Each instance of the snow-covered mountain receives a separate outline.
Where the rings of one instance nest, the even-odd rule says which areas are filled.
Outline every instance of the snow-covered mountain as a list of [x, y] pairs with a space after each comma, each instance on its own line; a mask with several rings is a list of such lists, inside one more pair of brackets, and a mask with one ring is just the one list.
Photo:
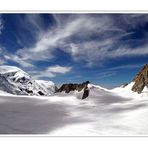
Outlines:
[[91, 84], [89, 81], [85, 81], [87, 82], [79, 83], [74, 83], [64, 84], [57, 90], [55, 94], [61, 96], [66, 96], [64, 97], [68, 96], [66, 97], [71, 96], [76, 97], [76, 98], [81, 100], [86, 99], [86, 100], [90, 98], [94, 98], [94, 95], [96, 99], [98, 95], [99, 97], [100, 95], [100, 93], [109, 92], [110, 94], [109, 90], [98, 85]]
[[54, 83], [50, 81], [36, 80], [33, 79], [30, 75], [19, 68], [14, 66], [0, 66], [0, 90], [4, 91], [8, 93], [19, 95], [50, 95], [54, 93], [56, 87]]
[[134, 79], [129, 83], [113, 89], [109, 91], [116, 93], [121, 96], [126, 97], [142, 98], [147, 98], [148, 96], [148, 64], [146, 64], [136, 75]]
[[44, 88], [45, 91], [49, 93], [47, 94], [54, 94], [57, 89], [57, 88], [53, 82], [51, 81], [39, 80], [35, 80], [36, 83], [40, 85], [40, 87]]

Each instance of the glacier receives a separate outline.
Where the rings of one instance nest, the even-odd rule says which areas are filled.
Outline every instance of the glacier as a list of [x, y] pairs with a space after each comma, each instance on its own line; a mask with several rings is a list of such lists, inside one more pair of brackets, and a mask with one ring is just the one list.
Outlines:
[[4, 93], [0, 93], [0, 134], [9, 134], [13, 135], [17, 134], [22, 135], [27, 134], [34, 134], [56, 136], [105, 136], [138, 135], [147, 135], [148, 131], [148, 122], [147, 118], [148, 112], [148, 100], [144, 98], [139, 99], [139, 98], [122, 97], [115, 93], [102, 88], [96, 87], [90, 83], [90, 93], [89, 97], [84, 100], [80, 100], [76, 92], [68, 94], [63, 93], [62, 95], [58, 94], [53, 95], [49, 96], [28, 96], [8, 95]]

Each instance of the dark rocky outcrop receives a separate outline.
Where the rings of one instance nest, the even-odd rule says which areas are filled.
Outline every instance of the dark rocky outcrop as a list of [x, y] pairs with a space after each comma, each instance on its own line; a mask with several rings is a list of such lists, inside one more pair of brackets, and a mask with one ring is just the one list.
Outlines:
[[83, 99], [87, 98], [89, 95], [89, 90], [87, 86], [84, 90], [84, 92], [82, 98]]
[[145, 86], [148, 87], [148, 64], [146, 64], [140, 71], [133, 80], [135, 83], [132, 88], [132, 91], [139, 93], [141, 93]]
[[[25, 89], [25, 91], [29, 94], [33, 94], [33, 91], [31, 90]], [[22, 89], [19, 90], [24, 91]]]
[[121, 86], [123, 88], [124, 88], [129, 84], [127, 83], [126, 83]]
[[38, 94], [42, 96], [46, 95], [41, 91], [38, 91]]
[[71, 91], [75, 91], [75, 90], [79, 92], [83, 89], [84, 89], [84, 92], [82, 98], [83, 99], [87, 98], [89, 95], [89, 90], [87, 85], [91, 82], [87, 81], [80, 84], [78, 84], [74, 83], [76, 84], [71, 83], [67, 84], [63, 84], [57, 91], [58, 92], [63, 92], [64, 90], [65, 93], [69, 93]]

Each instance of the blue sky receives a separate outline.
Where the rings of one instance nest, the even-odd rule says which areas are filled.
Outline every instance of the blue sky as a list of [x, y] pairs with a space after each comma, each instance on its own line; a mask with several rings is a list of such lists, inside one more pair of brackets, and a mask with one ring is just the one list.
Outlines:
[[105, 87], [114, 87], [131, 81], [135, 75], [148, 61], [148, 14], [144, 14], [140, 13], [141, 14], [0, 14], [0, 65], [11, 65], [19, 67], [33, 76], [34, 78], [39, 79], [51, 80], [58, 84], [70, 82], [80, 82], [88, 80], [95, 84], [98, 84]]

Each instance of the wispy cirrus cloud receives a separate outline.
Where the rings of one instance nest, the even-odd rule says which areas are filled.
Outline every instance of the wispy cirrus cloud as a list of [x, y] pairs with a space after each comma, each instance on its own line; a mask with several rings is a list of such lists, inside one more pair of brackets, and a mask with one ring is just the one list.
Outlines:
[[[5, 60], [3, 56], [4, 46], [3, 48], [0, 42], [0, 65], [5, 63]], [[4, 23], [2, 18], [0, 14], [0, 35], [1, 35], [4, 28]]]
[[[83, 56], [82, 52], [84, 52], [87, 57], [87, 62], [91, 62], [92, 58], [89, 56], [93, 57], [95, 55], [90, 54], [89, 50], [90, 50], [94, 51], [99, 49], [100, 48], [108, 48], [116, 41], [113, 41], [112, 37], [107, 38], [104, 40], [105, 39], [95, 40], [90, 40], [89, 37], [97, 33], [101, 35], [102, 34], [107, 31], [122, 32], [122, 35], [127, 33], [125, 32], [119, 28], [115, 27], [113, 27], [113, 20], [109, 17], [107, 16], [93, 17], [89, 15], [75, 15], [69, 16], [66, 20], [65, 16], [58, 15], [54, 15], [54, 16], [56, 23], [55, 28], [54, 26], [51, 30], [50, 28], [46, 33], [38, 35], [38, 39], [37, 41], [32, 47], [28, 48], [19, 49], [16, 53], [16, 56], [21, 56], [23, 61], [29, 61], [48, 60], [53, 58], [56, 48], [58, 48], [63, 51], [68, 53], [74, 60], [77, 56], [78, 58], [83, 60]], [[82, 48], [81, 46], [80, 48], [80, 43], [74, 43], [72, 37], [76, 37], [84, 40], [81, 44]], [[119, 38], [119, 34], [114, 37]]]
[[[5, 58], [4, 60], [3, 56], [0, 56], [0, 65], [5, 63]], [[0, 47], [0, 55], [4, 54], [3, 53], [3, 49], [4, 48]]]
[[[46, 32], [45, 34], [39, 35], [39, 38], [35, 45], [34, 44], [31, 48], [27, 48], [21, 49], [16, 53], [18, 54], [23, 55], [24, 60], [39, 60], [39, 57], [38, 57], [40, 54], [40, 60], [44, 60], [49, 59], [53, 57], [53, 53], [55, 49], [55, 48], [59, 47], [62, 50], [64, 50], [65, 46], [69, 44], [70, 43], [66, 43], [68, 39], [77, 33], [77, 34], [83, 36], [81, 35], [86, 34], [86, 31], [93, 31], [99, 27], [103, 26], [104, 25], [104, 21], [108, 21], [104, 19], [103, 22], [97, 24], [92, 22], [95, 21], [89, 18], [91, 17], [80, 17], [80, 16], [72, 18], [71, 17], [68, 19], [63, 23], [63, 18], [56, 16], [55, 19], [57, 23], [56, 26]], [[34, 56], [30, 57], [30, 55], [31, 54]], [[86, 20], [90, 19], [89, 21]], [[91, 25], [92, 23], [93, 25], [93, 26]], [[84, 31], [81, 31], [82, 30]]]
[[22, 58], [14, 54], [14, 55], [6, 53], [8, 54], [4, 55], [4, 58], [7, 62], [9, 60], [20, 64], [22, 67], [34, 67], [34, 65], [24, 60], [22, 60]]
[[64, 74], [68, 72], [73, 68], [64, 66], [57, 65], [49, 67], [48, 67], [46, 71], [48, 72], [55, 73], [59, 73]]
[[[23, 15], [19, 15], [15, 16], [17, 20], [17, 23], [20, 27], [21, 25], [21, 31], [16, 33], [14, 31], [14, 34], [17, 40], [17, 43], [27, 48], [28, 46], [32, 46], [34, 43], [38, 41], [39, 36], [40, 36], [45, 33], [44, 26], [44, 20], [40, 14], [27, 14]], [[32, 41], [33, 39], [33, 43]]]
[[120, 73], [122, 69], [123, 70], [131, 69], [131, 70], [135, 69], [139, 68], [138, 69], [145, 65], [146, 64], [126, 64], [128, 65], [123, 65], [117, 66], [110, 68], [106, 68], [108, 69], [104, 71], [99, 73], [96, 75], [97, 79], [102, 79], [114, 76], [118, 74], [119, 71]]
[[48, 61], [54, 58], [57, 49], [69, 54], [75, 62], [80, 61], [85, 61], [86, 65], [91, 67], [96, 64], [100, 65], [109, 60], [118, 58], [122, 57], [126, 57], [143, 56], [148, 55], [148, 47], [147, 43], [142, 46], [134, 48], [125, 45], [123, 38], [134, 34], [134, 31], [130, 31], [126, 28], [132, 28], [132, 29], [138, 25], [144, 24], [147, 20], [147, 15], [120, 15], [114, 16], [106, 14], [102, 14], [98, 15], [94, 14], [75, 14], [71, 15], [67, 14], [63, 15], [57, 14], [53, 16], [55, 24], [50, 28], [45, 31], [43, 31], [41, 19], [39, 15], [28, 15], [25, 20], [26, 23], [27, 21], [33, 30], [34, 30], [36, 38], [36, 42], [28, 47], [24, 46], [24, 48], [18, 49], [15, 54], [10, 56], [13, 61], [18, 62], [21, 66], [27, 66], [27, 64], [31, 66], [33, 62], [40, 61]]
[[110, 70], [117, 70], [128, 69], [132, 69], [139, 68], [145, 65], [143, 64], [130, 64], [126, 65], [122, 65], [111, 68], [107, 69]]
[[[133, 48], [120, 47], [116, 49], [112, 50], [109, 48], [112, 47], [114, 45], [114, 41], [112, 40], [111, 40], [103, 46], [100, 45], [100, 43], [96, 42], [93, 44], [87, 42], [83, 44], [72, 44], [71, 48], [72, 54], [75, 60], [83, 59], [87, 61], [88, 66], [92, 66], [95, 63], [97, 63], [99, 65], [103, 64], [102, 63], [111, 59], [115, 59], [123, 57], [132, 57], [143, 56], [147, 56], [148, 54], [148, 44], [144, 45], [143, 46], [132, 49]], [[101, 62], [99, 63], [96, 62]]]
[[[33, 37], [34, 41], [35, 40], [39, 38], [39, 36], [43, 34], [44, 32], [43, 18], [42, 17], [40, 14], [25, 14], [24, 16], [19, 15], [15, 15], [16, 19], [17, 19], [17, 23], [25, 33], [19, 32], [15, 33], [14, 31], [13, 34], [16, 37], [17, 43], [14, 44], [18, 44], [20, 45], [25, 47], [23, 48], [27, 48], [30, 43]], [[17, 54], [17, 52], [18, 49], [15, 50], [16, 52], [10, 53], [9, 54], [9, 50], [3, 49], [1, 53], [2, 53], [3, 56], [2, 57], [6, 64], [8, 61], [12, 61], [20, 65], [20, 66], [25, 68], [30, 67], [35, 67], [35, 65], [28, 59], [26, 60], [22, 57], [26, 54], [22, 55], [23, 54]], [[0, 17], [0, 34], [2, 29], [4, 28], [3, 21], [2, 17]], [[32, 53], [28, 53], [30, 57], [35, 57]], [[27, 34], [28, 36], [25, 35]], [[40, 55], [41, 57], [41, 54]]]
[[1, 16], [0, 17], [0, 36], [4, 27], [4, 24]]
[[101, 72], [98, 74], [97, 75], [97, 79], [102, 79], [114, 76], [117, 74], [117, 71], [104, 71], [106, 72]]

